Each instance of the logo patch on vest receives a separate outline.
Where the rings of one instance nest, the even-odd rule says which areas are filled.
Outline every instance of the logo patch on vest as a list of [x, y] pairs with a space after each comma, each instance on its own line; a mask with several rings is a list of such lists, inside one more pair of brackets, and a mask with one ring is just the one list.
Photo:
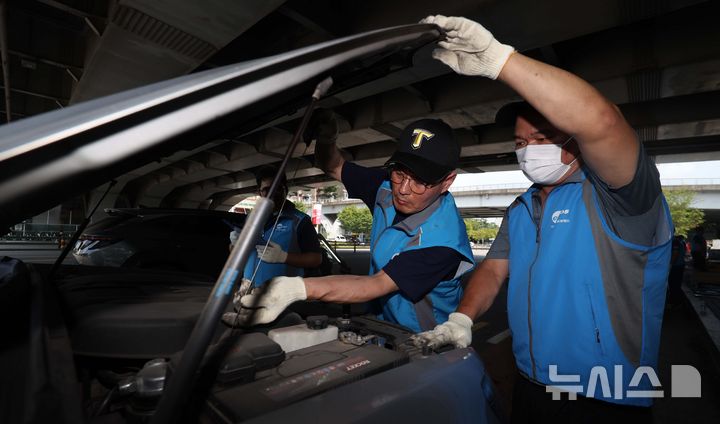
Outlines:
[[566, 209], [562, 210], [558, 210], [554, 212], [553, 213], [551, 217], [553, 224], [568, 223], [570, 223], [569, 216], [568, 216], [570, 211], [569, 209]]
[[424, 129], [418, 128], [414, 129], [412, 134], [414, 137], [413, 142], [411, 145], [413, 149], [417, 149], [421, 147], [422, 143], [426, 140], [433, 138], [435, 134], [431, 132]]
[[290, 225], [288, 224], [282, 223], [278, 223], [275, 228], [276, 231], [280, 232], [284, 232], [290, 230]]

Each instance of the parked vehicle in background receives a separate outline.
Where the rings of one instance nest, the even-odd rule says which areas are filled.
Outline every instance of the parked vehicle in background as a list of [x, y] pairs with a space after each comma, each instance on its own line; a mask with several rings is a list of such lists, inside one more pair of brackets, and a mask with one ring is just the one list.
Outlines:
[[334, 275], [351, 274], [352, 270], [348, 264], [342, 259], [328, 242], [322, 235], [318, 234], [320, 245], [323, 250], [323, 259], [321, 264], [315, 272], [311, 270], [306, 270], [306, 276], [319, 276]]
[[109, 216], [88, 227], [80, 237], [72, 252], [78, 263], [84, 265], [162, 269], [199, 273], [216, 277], [227, 259], [228, 251], [228, 236], [233, 227], [242, 228], [246, 215], [236, 213], [195, 209], [118, 208], [105, 210]]
[[[158, 269], [198, 273], [217, 277], [228, 256], [229, 233], [234, 229], [241, 230], [246, 218], [245, 214], [195, 209], [117, 208], [104, 210], [109, 216], [87, 227], [73, 248], [72, 253], [77, 262], [82, 265]], [[307, 275], [320, 276], [351, 273], [350, 268], [336, 253], [324, 238], [318, 235], [323, 252], [323, 263], [316, 269], [306, 270]]]

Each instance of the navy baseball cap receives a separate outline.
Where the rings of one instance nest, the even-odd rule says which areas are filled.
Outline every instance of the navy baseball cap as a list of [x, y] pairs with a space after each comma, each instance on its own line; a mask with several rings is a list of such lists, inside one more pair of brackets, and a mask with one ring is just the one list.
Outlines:
[[385, 167], [402, 166], [406, 168], [425, 183], [433, 184], [439, 182], [458, 167], [460, 155], [460, 147], [455, 139], [453, 129], [441, 119], [423, 119], [414, 122], [405, 127], [398, 140], [398, 147], [396, 151], [385, 164]]

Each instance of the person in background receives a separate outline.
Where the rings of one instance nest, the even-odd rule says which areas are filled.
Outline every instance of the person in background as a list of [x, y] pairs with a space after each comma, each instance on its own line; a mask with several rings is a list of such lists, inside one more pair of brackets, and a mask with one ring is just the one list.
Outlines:
[[[317, 234], [308, 215], [296, 209], [295, 205], [286, 199], [288, 193], [287, 180], [282, 174], [280, 183], [273, 199], [274, 205], [274, 212], [264, 227], [263, 232], [254, 252], [250, 256], [244, 269], [243, 278], [252, 280], [255, 287], [260, 287], [272, 278], [279, 276], [304, 276], [304, 268], [313, 268], [319, 266], [322, 261], [322, 254]], [[267, 166], [260, 169], [256, 177], [259, 196], [266, 196], [278, 171], [275, 166]]]
[[[284, 174], [273, 199], [274, 205], [273, 213], [264, 226], [262, 234], [255, 250], [251, 252], [243, 272], [243, 280], [249, 280], [253, 287], [261, 287], [276, 276], [303, 276], [306, 268], [310, 269], [321, 266], [322, 260], [322, 252], [317, 234], [308, 215], [296, 209], [294, 204], [286, 199], [288, 191], [286, 178]], [[256, 177], [259, 196], [266, 196], [278, 171], [275, 166], [267, 166], [260, 169]], [[237, 314], [233, 312], [223, 314], [223, 320], [227, 325], [237, 325]], [[234, 302], [236, 308], [240, 308], [239, 299], [236, 295]], [[237, 287], [245, 287], [244, 283]], [[233, 237], [231, 232], [231, 242]]]
[[[230, 244], [229, 245], [229, 249], [231, 252], [238, 238], [241, 231], [241, 228], [238, 227], [228, 222], [229, 223], [227, 224], [232, 226], [232, 230], [229, 235]], [[238, 207], [233, 207], [232, 210], [233, 213], [244, 213], [243, 209]]]
[[685, 268], [685, 241], [683, 235], [676, 235], [673, 239], [672, 246], [670, 266], [670, 270], [668, 278], [668, 291], [666, 304], [671, 308], [680, 305], [682, 302], [683, 296], [681, 287]]
[[695, 229], [695, 233], [691, 239], [691, 255], [693, 263], [693, 268], [699, 270], [704, 271], [706, 270], [707, 248], [707, 242], [704, 236], [704, 227], [698, 227]]
[[57, 242], [58, 246], [58, 249], [62, 249], [65, 248], [66, 242], [65, 236], [63, 231], [60, 231], [58, 234]]

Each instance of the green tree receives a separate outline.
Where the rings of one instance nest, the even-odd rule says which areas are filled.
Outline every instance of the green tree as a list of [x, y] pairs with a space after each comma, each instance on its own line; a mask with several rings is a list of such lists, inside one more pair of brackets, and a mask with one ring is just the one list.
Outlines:
[[372, 215], [367, 207], [362, 207], [348, 206], [341, 211], [338, 215], [338, 219], [340, 220], [343, 227], [348, 232], [357, 234], [362, 233], [369, 234], [372, 226]]
[[685, 189], [669, 189], [663, 190], [669, 207], [675, 229], [676, 234], [687, 236], [688, 231], [700, 225], [704, 222], [704, 212], [698, 209], [689, 207], [695, 196], [695, 192]]
[[318, 192], [318, 196], [322, 198], [331, 199], [337, 196], [338, 191], [338, 187], [335, 185], [331, 185], [333, 186], [329, 186], [319, 189]]
[[469, 239], [473, 241], [485, 241], [492, 238], [495, 238], [498, 231], [498, 226], [494, 223], [488, 221], [484, 219], [472, 219], [468, 218], [464, 220]]
[[300, 201], [295, 201], [293, 203], [298, 211], [305, 213], [307, 213], [309, 207], [308, 206], [308, 205]]

